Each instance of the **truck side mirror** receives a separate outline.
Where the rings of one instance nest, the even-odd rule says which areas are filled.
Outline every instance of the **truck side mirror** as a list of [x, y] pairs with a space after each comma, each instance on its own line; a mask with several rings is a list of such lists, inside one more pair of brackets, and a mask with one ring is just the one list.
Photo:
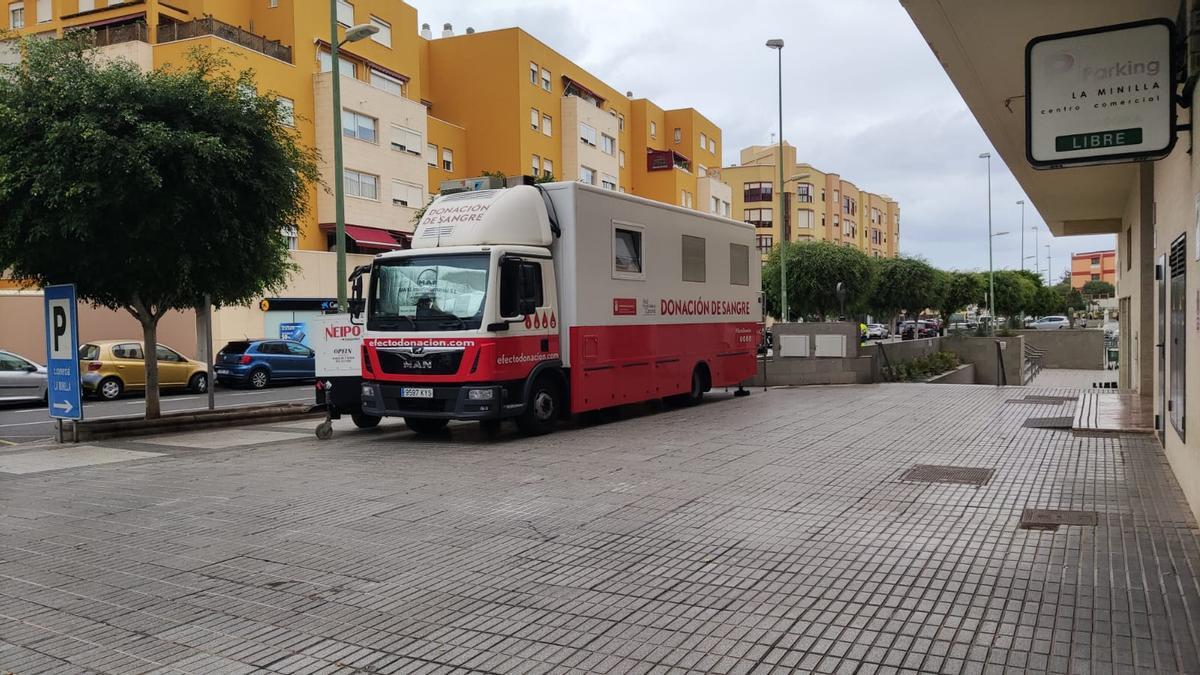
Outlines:
[[360, 319], [363, 312], [364, 312], [366, 303], [363, 297], [363, 275], [371, 270], [369, 266], [360, 266], [355, 268], [350, 277], [351, 283], [351, 297], [348, 302], [348, 308], [351, 315], [351, 322], [357, 325], [361, 325]]

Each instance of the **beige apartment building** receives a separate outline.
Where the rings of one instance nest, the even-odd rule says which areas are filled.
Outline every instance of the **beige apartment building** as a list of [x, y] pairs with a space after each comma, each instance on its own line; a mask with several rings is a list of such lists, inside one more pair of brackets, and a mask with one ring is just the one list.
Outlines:
[[777, 158], [779, 146], [751, 146], [741, 150], [739, 164], [719, 169], [720, 179], [731, 187], [732, 196], [732, 218], [756, 225], [759, 251], [765, 257], [781, 239], [782, 214], [786, 214], [790, 241], [826, 241], [858, 248], [873, 257], [896, 257], [899, 251], [900, 221], [899, 203], [887, 196], [862, 190], [838, 174], [820, 171], [808, 163], [797, 163], [795, 146], [783, 143], [786, 189], [782, 194], [784, 206], [780, 207], [780, 195], [776, 195], [779, 178]]

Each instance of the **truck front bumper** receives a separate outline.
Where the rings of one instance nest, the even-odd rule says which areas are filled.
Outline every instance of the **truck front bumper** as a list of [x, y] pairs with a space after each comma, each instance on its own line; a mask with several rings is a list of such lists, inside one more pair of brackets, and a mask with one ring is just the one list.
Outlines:
[[512, 387], [501, 384], [471, 384], [442, 386], [420, 385], [403, 385], [364, 381], [361, 385], [362, 411], [369, 415], [446, 419], [471, 420], [498, 419], [515, 416], [521, 413], [523, 406], [519, 396], [512, 396]]

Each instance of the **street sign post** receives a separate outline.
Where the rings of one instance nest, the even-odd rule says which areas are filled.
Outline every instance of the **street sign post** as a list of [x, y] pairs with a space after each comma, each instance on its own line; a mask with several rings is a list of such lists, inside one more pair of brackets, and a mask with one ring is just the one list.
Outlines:
[[78, 352], [77, 304], [74, 283], [44, 287], [44, 296], [46, 324], [47, 381], [47, 398], [49, 414], [51, 418], [78, 420], [83, 418]]

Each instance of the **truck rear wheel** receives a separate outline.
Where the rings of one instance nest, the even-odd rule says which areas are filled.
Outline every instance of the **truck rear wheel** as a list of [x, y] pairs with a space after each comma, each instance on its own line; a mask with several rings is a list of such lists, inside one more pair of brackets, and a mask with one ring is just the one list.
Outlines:
[[418, 434], [433, 434], [445, 429], [449, 421], [445, 419], [430, 418], [404, 417], [405, 423], [408, 428]]
[[555, 378], [549, 375], [541, 375], [534, 382], [529, 392], [529, 396], [522, 414], [516, 418], [517, 427], [526, 435], [540, 435], [548, 433], [554, 429], [561, 411], [562, 401], [561, 389]]

